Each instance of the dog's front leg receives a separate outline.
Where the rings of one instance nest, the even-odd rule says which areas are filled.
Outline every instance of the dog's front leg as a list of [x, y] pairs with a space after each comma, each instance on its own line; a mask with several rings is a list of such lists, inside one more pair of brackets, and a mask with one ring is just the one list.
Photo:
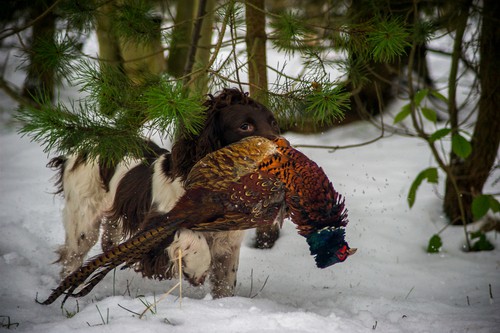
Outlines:
[[217, 232], [211, 233], [207, 238], [209, 244], [212, 257], [210, 279], [212, 287], [212, 295], [214, 298], [218, 298], [234, 296], [234, 293], [237, 280], [237, 274], [239, 262], [239, 257], [241, 244], [244, 235], [244, 231], [229, 231], [225, 232]]
[[101, 239], [101, 246], [104, 253], [112, 247], [117, 245], [124, 240], [123, 233], [122, 222], [119, 220], [111, 220], [105, 217], [102, 222], [103, 231]]

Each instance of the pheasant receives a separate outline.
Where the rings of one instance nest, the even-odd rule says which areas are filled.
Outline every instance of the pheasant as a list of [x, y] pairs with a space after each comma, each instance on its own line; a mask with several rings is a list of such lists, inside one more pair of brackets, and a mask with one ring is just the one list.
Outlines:
[[[280, 214], [285, 214], [295, 223], [299, 234], [305, 237], [317, 266], [321, 269], [345, 260], [349, 256], [355, 253], [356, 249], [350, 248], [344, 238], [345, 234], [344, 227], [348, 224], [347, 213], [342, 196], [336, 192], [322, 169], [302, 153], [292, 148], [287, 140], [281, 137], [271, 140], [261, 137], [248, 137], [208, 155], [202, 159], [193, 167], [186, 181], [186, 192], [179, 200], [170, 212], [148, 217], [141, 231], [133, 237], [89, 261], [64, 279], [60, 284], [42, 304], [52, 304], [61, 294], [66, 294], [62, 304], [70, 297], [81, 297], [89, 293], [96, 284], [100, 282], [109, 271], [122, 264], [140, 271], [141, 261], [149, 260], [172, 242], [173, 236], [178, 229], [183, 228], [201, 231], [243, 230], [273, 223]], [[83, 283], [86, 283], [78, 292], [74, 291]]]

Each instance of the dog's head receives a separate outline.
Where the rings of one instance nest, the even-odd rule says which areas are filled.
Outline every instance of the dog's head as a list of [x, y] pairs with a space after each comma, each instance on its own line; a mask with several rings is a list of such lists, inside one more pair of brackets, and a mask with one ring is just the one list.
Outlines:
[[209, 95], [208, 100], [203, 104], [207, 108], [205, 123], [199, 135], [189, 138], [184, 138], [179, 140], [175, 143], [172, 151], [174, 163], [174, 172], [176, 176], [185, 177], [194, 164], [206, 155], [227, 145], [238, 141], [249, 136], [261, 136], [272, 139], [280, 134], [279, 128], [276, 120], [273, 114], [265, 106], [249, 97], [248, 94], [243, 92], [238, 89], [232, 89], [226, 88], [215, 96]]
[[262, 136], [271, 139], [279, 135], [279, 128], [276, 120], [274, 116], [265, 106], [250, 98], [247, 93], [244, 93], [237, 89], [225, 89], [216, 96], [208, 96], [211, 98], [204, 104], [207, 108], [207, 116], [205, 125], [199, 137], [200, 146], [210, 146], [210, 150], [198, 158], [204, 157], [208, 153], [240, 140], [249, 136]]

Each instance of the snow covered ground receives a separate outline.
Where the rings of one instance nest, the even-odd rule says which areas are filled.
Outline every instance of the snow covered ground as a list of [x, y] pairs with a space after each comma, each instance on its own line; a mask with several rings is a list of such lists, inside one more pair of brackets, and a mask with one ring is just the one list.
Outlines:
[[[159, 298], [176, 283], [146, 280], [128, 269], [110, 274], [89, 295], [76, 301], [70, 298], [61, 311], [59, 301], [49, 306], [38, 305], [34, 298], [44, 299], [58, 283], [59, 265], [51, 264], [56, 258], [54, 250], [65, 240], [61, 220], [62, 199], [52, 195], [54, 188], [51, 179], [54, 173], [45, 167], [50, 157], [43, 153], [39, 145], [17, 135], [14, 130], [0, 125], [0, 321], [2, 329], [9, 328], [21, 332], [106, 332], [113, 333], [136, 332], [344, 332], [500, 332], [500, 237], [493, 233], [487, 235], [497, 248], [492, 252], [466, 253], [461, 250], [464, 241], [463, 228], [450, 226], [442, 234], [444, 245], [441, 254], [430, 255], [424, 251], [429, 238], [446, 224], [441, 208], [442, 184], [435, 186], [424, 184], [419, 189], [415, 206], [410, 210], [405, 199], [411, 183], [419, 171], [435, 164], [424, 142], [414, 138], [391, 136], [364, 147], [331, 152], [315, 149], [300, 149], [324, 168], [337, 190], [345, 196], [350, 222], [346, 230], [349, 244], [359, 251], [344, 263], [322, 270], [316, 268], [303, 238], [298, 235], [290, 222], [285, 224], [278, 243], [271, 250], [258, 250], [251, 247], [253, 232], [248, 232], [242, 249], [236, 297], [216, 300], [211, 299], [208, 287], [191, 287], [184, 283], [182, 301], [177, 297], [178, 291], [166, 297], [141, 320], [136, 313], [144, 311], [146, 303]], [[378, 136], [379, 132], [370, 124], [357, 123], [313, 136], [307, 136], [290, 133], [285, 136], [294, 144], [343, 145], [364, 142]], [[435, 57], [433, 66], [439, 73], [448, 67]], [[388, 112], [395, 114], [402, 105], [396, 102]], [[9, 102], [0, 96], [0, 105], [5, 108]], [[91, 254], [98, 254], [98, 245]]]
[[[258, 250], [251, 247], [253, 232], [248, 232], [242, 252], [236, 298], [212, 300], [207, 287], [192, 288], [185, 283], [182, 305], [175, 292], [157, 304], [155, 312], [140, 320], [133, 312], [140, 313], [145, 309], [144, 302], [160, 298], [175, 282], [157, 282], [143, 279], [131, 271], [117, 271], [115, 275], [111, 274], [89, 295], [77, 301], [69, 299], [62, 312], [60, 302], [47, 306], [36, 304], [34, 298], [44, 299], [57, 284], [59, 267], [50, 263], [56, 259], [54, 251], [63, 240], [61, 217], [62, 201], [51, 194], [53, 172], [45, 167], [48, 158], [37, 144], [4, 129], [1, 134], [0, 171], [0, 321], [5, 328], [8, 322], [19, 332], [217, 332], [397, 332], [500, 332], [500, 241], [495, 233], [488, 235], [498, 249], [491, 252], [475, 253], [462, 253], [463, 231], [461, 227], [449, 227], [442, 235], [445, 244], [442, 253], [431, 256], [424, 251], [428, 238], [446, 223], [441, 211], [441, 201], [436, 193], [441, 189], [425, 184], [419, 189], [415, 208], [408, 210], [406, 196], [411, 182], [419, 171], [429, 166], [432, 160], [424, 144], [415, 139], [394, 136], [357, 149], [339, 150], [333, 153], [312, 149], [301, 149], [325, 169], [337, 190], [346, 196], [350, 222], [347, 228], [347, 240], [359, 251], [345, 262], [323, 270], [317, 269], [304, 241], [295, 231], [291, 222], [286, 223], [278, 243], [271, 250]], [[316, 136], [286, 135], [292, 143], [342, 145], [365, 141], [379, 134], [368, 124], [353, 124]], [[489, 285], [495, 298], [490, 300]]]

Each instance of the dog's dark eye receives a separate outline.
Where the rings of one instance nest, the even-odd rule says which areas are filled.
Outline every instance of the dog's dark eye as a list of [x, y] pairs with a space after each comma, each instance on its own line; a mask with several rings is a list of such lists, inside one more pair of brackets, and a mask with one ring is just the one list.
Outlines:
[[243, 123], [240, 127], [241, 130], [245, 131], [249, 131], [253, 130], [253, 126], [251, 124], [247, 123]]

